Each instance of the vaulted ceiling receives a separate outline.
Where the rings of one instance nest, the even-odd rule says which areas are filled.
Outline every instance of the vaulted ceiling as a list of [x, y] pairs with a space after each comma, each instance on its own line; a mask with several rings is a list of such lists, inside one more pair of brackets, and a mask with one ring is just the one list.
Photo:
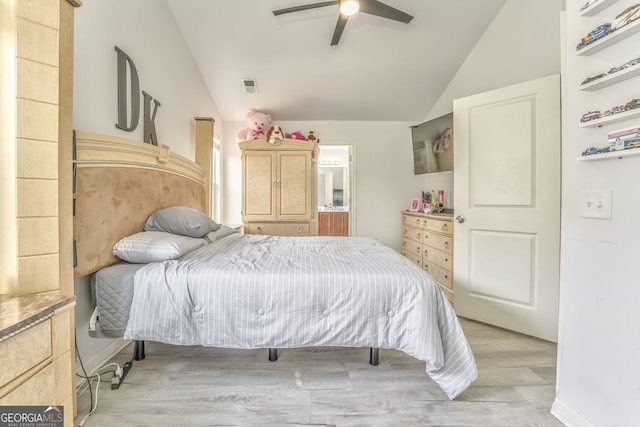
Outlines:
[[[338, 6], [334, 5], [278, 16], [273, 16], [273, 10], [312, 3], [316, 0], [167, 0], [207, 86], [225, 121], [242, 121], [250, 108], [268, 112], [277, 120], [419, 121], [425, 118], [440, 95], [500, 9], [507, 0], [381, 0], [386, 4], [412, 15], [415, 19], [406, 24], [363, 13], [350, 18], [338, 46], [329, 46], [339, 14]], [[247, 94], [242, 83], [244, 78], [253, 78], [257, 80], [258, 94]]]

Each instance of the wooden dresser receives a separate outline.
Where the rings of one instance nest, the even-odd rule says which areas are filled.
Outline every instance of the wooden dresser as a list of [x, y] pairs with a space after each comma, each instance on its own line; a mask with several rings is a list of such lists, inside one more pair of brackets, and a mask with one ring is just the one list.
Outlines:
[[402, 211], [402, 254], [415, 262], [431, 275], [437, 282], [446, 294], [448, 299], [452, 302], [454, 293], [453, 284], [453, 216], [449, 214], [426, 214], [414, 212]]
[[75, 373], [75, 355], [71, 350], [73, 346], [73, 307], [75, 303], [75, 297], [62, 297], [52, 294], [36, 295], [14, 296], [0, 295], [0, 375], [0, 406], [18, 405], [23, 406], [37, 405], [42, 406], [64, 406], [64, 426], [73, 426], [75, 406], [75, 383], [71, 381]]
[[316, 168], [314, 144], [307, 141], [284, 139], [277, 145], [271, 144], [264, 139], [258, 139], [238, 143], [242, 153], [242, 216], [245, 234], [294, 235], [304, 236], [317, 235], [317, 225]]

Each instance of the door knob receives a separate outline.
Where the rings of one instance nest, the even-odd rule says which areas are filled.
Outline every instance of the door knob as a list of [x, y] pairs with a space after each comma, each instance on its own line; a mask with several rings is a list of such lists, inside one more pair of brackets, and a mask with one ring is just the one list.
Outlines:
[[464, 223], [465, 221], [465, 217], [462, 215], [458, 215], [455, 219], [456, 222], [459, 223]]

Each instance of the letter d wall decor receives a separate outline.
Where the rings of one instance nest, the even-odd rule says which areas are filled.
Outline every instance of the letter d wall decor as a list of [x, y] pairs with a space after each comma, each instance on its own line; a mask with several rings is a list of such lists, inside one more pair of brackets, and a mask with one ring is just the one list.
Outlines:
[[[118, 122], [114, 125], [118, 128], [128, 132], [134, 131], [138, 125], [140, 110], [140, 90], [138, 74], [135, 65], [130, 57], [126, 53], [116, 46], [117, 56], [117, 91], [118, 113]], [[146, 143], [158, 146], [158, 140], [156, 132], [155, 121], [156, 113], [161, 103], [146, 92], [142, 91], [144, 99], [144, 131], [143, 140]], [[131, 79], [130, 84], [130, 97], [127, 96], [127, 78], [129, 75]], [[130, 99], [131, 113], [129, 122], [128, 108], [127, 101]], [[151, 101], [155, 102], [152, 113], [151, 106]], [[130, 72], [127, 72], [127, 64]]]

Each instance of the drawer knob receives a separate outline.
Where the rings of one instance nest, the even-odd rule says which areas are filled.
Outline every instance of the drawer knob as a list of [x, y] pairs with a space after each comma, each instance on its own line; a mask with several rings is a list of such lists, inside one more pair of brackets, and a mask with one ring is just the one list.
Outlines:
[[442, 230], [445, 231], [449, 230], [448, 229], [448, 224], [443, 224], [442, 226]]
[[417, 235], [417, 239], [421, 239], [421, 235], [419, 232]]
[[447, 241], [445, 241], [443, 245], [444, 248], [447, 249], [449, 248], [449, 242]]
[[424, 252], [424, 256], [427, 257], [428, 257], [428, 250], [425, 249]]
[[296, 231], [299, 233], [302, 233], [303, 230], [302, 227], [297, 227]]
[[407, 245], [407, 241], [403, 241], [403, 247], [406, 247]]

